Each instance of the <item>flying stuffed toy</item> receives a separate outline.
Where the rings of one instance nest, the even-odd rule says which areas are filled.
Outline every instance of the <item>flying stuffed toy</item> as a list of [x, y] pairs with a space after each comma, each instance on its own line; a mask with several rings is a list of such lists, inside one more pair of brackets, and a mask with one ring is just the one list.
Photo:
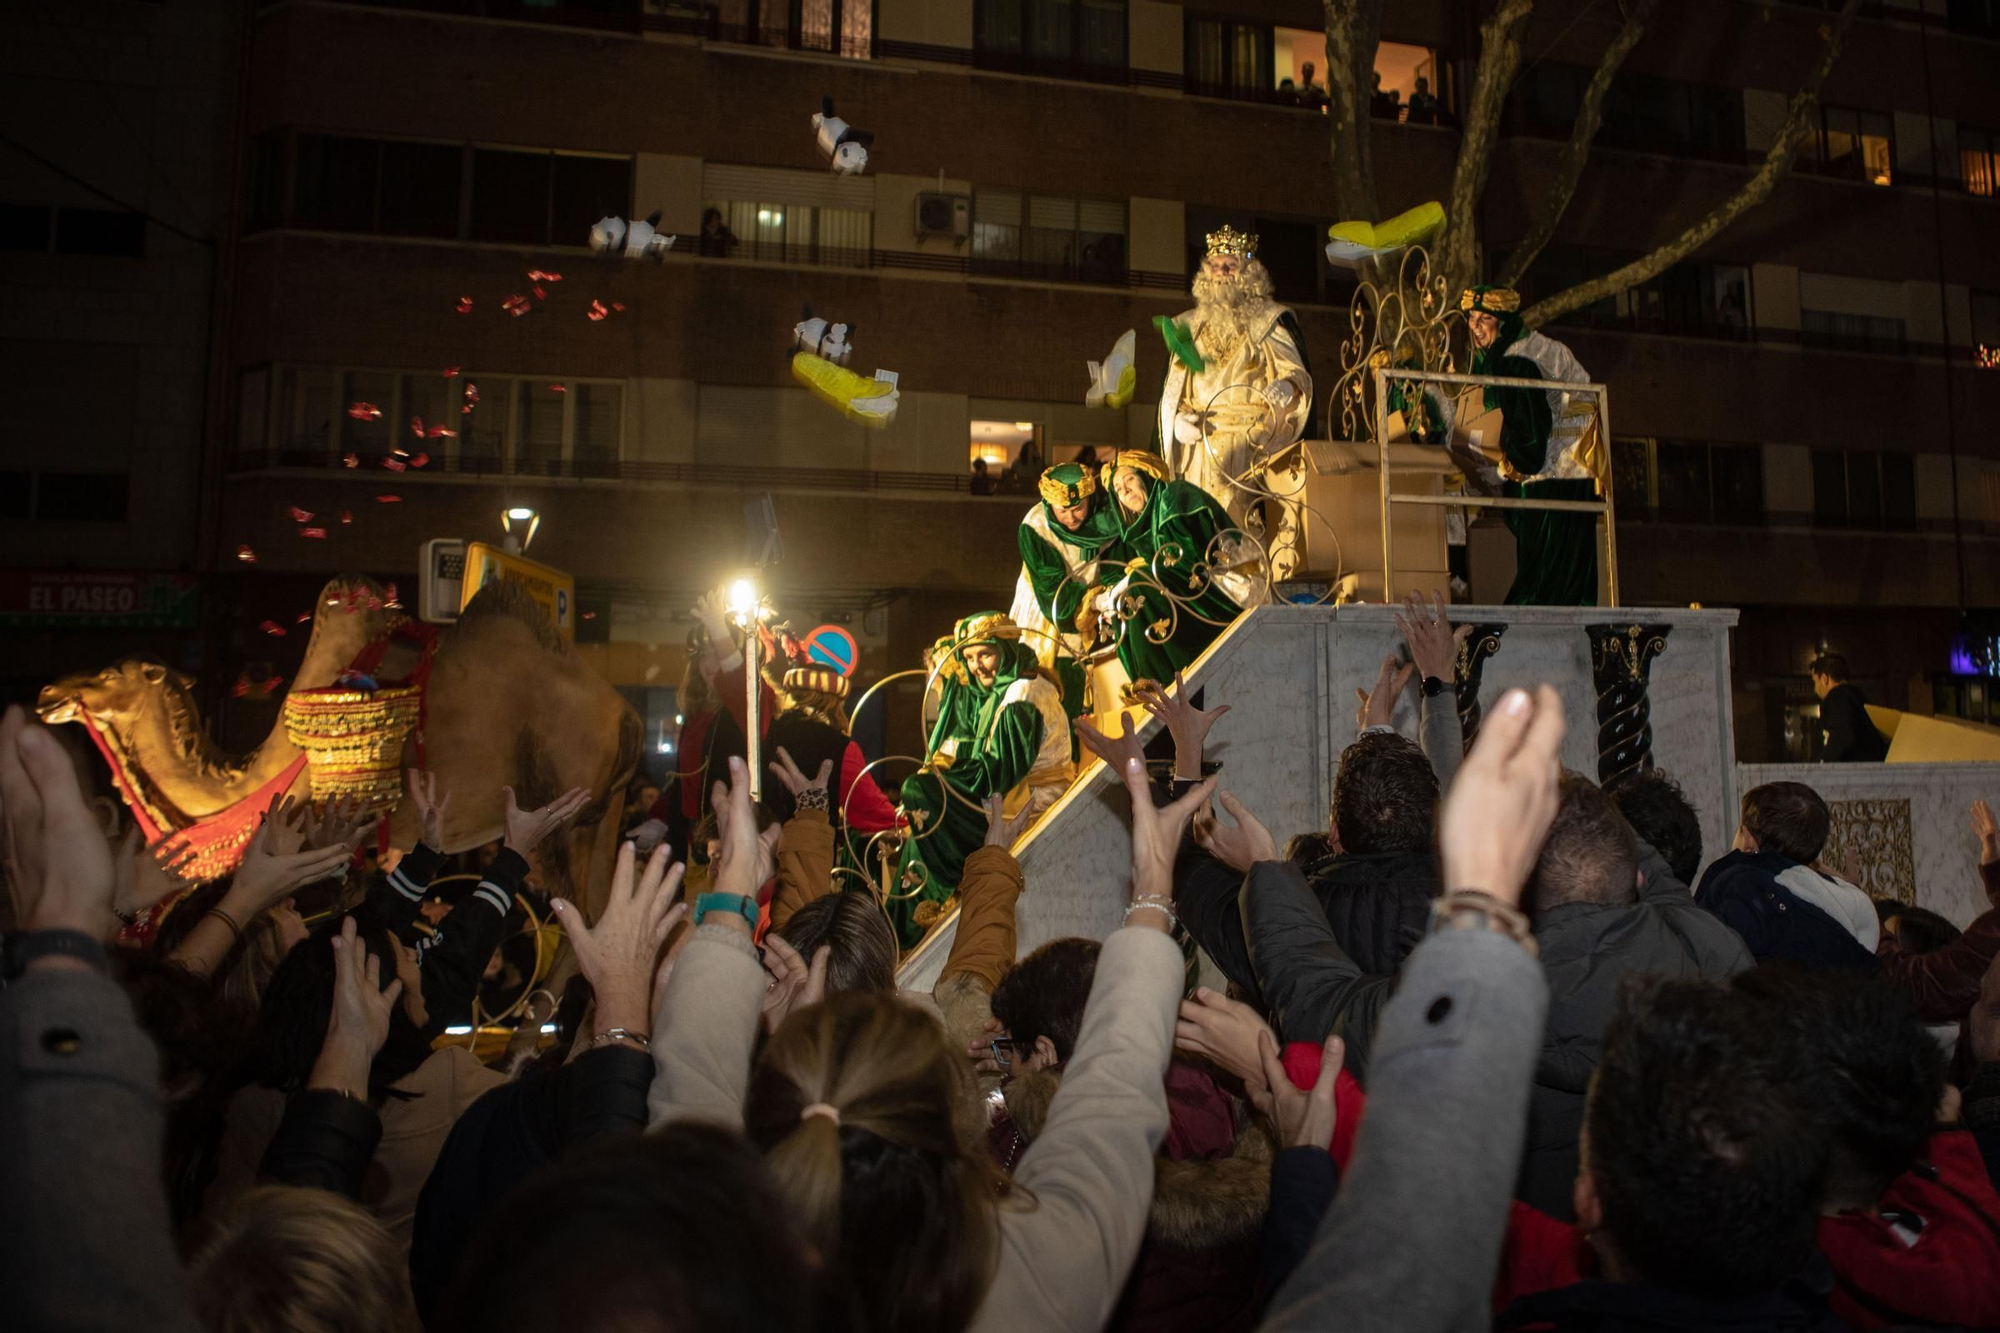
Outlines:
[[838, 174], [860, 174], [868, 164], [868, 149], [875, 137], [873, 133], [856, 129], [835, 115], [832, 99], [828, 96], [822, 100], [822, 110], [811, 117], [819, 152], [828, 158], [832, 170]]
[[793, 377], [817, 397], [849, 418], [871, 428], [886, 427], [893, 419], [900, 399], [895, 372], [877, 370], [874, 378], [865, 378], [809, 351], [799, 351], [791, 359]]
[[1329, 261], [1338, 266], [1353, 268], [1368, 260], [1394, 254], [1411, 245], [1421, 243], [1441, 228], [1446, 218], [1441, 204], [1430, 202], [1378, 223], [1355, 221], [1336, 223], [1329, 227], [1330, 242], [1325, 249]]
[[1085, 401], [1086, 407], [1122, 408], [1132, 402], [1136, 386], [1136, 331], [1128, 329], [1118, 338], [1105, 362], [1087, 361], [1087, 374], [1091, 382]]
[[795, 325], [793, 332], [795, 346], [836, 365], [845, 365], [851, 354], [850, 338], [853, 326], [843, 323], [832, 323], [822, 318], [815, 318], [809, 306], [803, 309], [801, 322]]
[[607, 215], [591, 227], [589, 235], [590, 246], [593, 251], [627, 259], [646, 258], [661, 260], [678, 239], [675, 235], [660, 235], [656, 229], [662, 213], [656, 211], [646, 219], [627, 221], [619, 217]]

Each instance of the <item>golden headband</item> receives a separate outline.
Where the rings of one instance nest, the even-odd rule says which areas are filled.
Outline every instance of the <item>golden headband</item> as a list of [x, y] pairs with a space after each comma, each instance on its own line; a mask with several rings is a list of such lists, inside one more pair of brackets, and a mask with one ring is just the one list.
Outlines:
[[1517, 312], [1520, 306], [1520, 295], [1515, 289], [1495, 287], [1482, 291], [1471, 288], [1462, 291], [1459, 304], [1461, 311], [1467, 312], [1478, 311], [1497, 315]]
[[[1068, 507], [1080, 504], [1097, 491], [1097, 478], [1087, 469], [1080, 469], [1080, 479], [1074, 482], [1063, 482], [1054, 477], [1055, 468], [1043, 472], [1038, 487], [1041, 498], [1053, 507]], [[1071, 463], [1058, 466], [1076, 466]]]
[[982, 642], [1020, 639], [1022, 631], [1006, 614], [994, 613], [969, 619], [960, 623], [953, 645], [955, 649]]
[[1164, 482], [1171, 479], [1170, 467], [1162, 457], [1147, 451], [1135, 450], [1121, 450], [1114, 454], [1111, 461], [1101, 467], [1101, 477], [1106, 488], [1112, 487], [1117, 469], [1129, 468], [1152, 477], [1158, 481]]
[[782, 679], [783, 687], [787, 693], [810, 691], [843, 700], [849, 695], [850, 683], [845, 676], [829, 668], [819, 667], [795, 668], [787, 669]]
[[1222, 228], [1206, 235], [1207, 257], [1230, 256], [1244, 259], [1255, 258], [1259, 239], [1258, 235], [1239, 232], [1226, 223]]

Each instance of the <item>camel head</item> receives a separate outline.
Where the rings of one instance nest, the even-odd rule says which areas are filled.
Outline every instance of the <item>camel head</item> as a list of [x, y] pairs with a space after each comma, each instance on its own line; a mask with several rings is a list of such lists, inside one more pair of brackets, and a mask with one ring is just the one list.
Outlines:
[[43, 721], [52, 724], [90, 720], [105, 728], [123, 732], [167, 690], [186, 696], [191, 681], [158, 662], [133, 657], [98, 672], [73, 675], [41, 689], [37, 710]]

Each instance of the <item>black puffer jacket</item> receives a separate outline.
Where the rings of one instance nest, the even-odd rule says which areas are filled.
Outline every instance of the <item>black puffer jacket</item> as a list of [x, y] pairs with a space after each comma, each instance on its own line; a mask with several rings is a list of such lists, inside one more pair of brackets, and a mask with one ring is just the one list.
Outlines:
[[1439, 890], [1439, 871], [1435, 853], [1428, 851], [1370, 854], [1336, 854], [1305, 869], [1308, 885], [1324, 910], [1335, 939], [1359, 968], [1368, 973], [1394, 973], [1428, 930], [1431, 904]]

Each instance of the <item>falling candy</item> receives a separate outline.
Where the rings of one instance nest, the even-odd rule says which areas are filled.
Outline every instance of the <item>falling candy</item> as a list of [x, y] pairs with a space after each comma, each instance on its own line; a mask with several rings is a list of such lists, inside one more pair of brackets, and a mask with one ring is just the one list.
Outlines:
[[542, 286], [537, 285], [532, 288], [534, 296], [538, 300], [546, 299], [546, 291]]
[[596, 618], [596, 611], [584, 611], [582, 614], [582, 619], [587, 620], [592, 620]]
[[474, 305], [474, 301], [472, 297], [468, 295], [460, 297], [456, 308], [458, 313], [470, 313]]
[[553, 383], [547, 386], [551, 392], [558, 393], [566, 393], [567, 389], [565, 385]]
[[267, 619], [260, 623], [261, 632], [274, 637], [284, 637], [289, 632], [283, 627], [271, 620]]
[[383, 467], [391, 471], [400, 472], [404, 471], [408, 464], [392, 456], [385, 456], [381, 461]]
[[379, 419], [382, 415], [381, 409], [371, 403], [356, 401], [347, 410], [347, 415], [358, 420], [370, 421]]
[[397, 584], [392, 581], [386, 585], [385, 596], [382, 606], [389, 609], [401, 609]]
[[430, 456], [426, 453], [420, 452], [409, 459], [409, 466], [419, 468], [424, 467], [430, 460]]
[[425, 434], [425, 425], [421, 416], [411, 416], [409, 423], [410, 429], [413, 436], [419, 439], [423, 438]]
[[288, 510], [289, 515], [294, 522], [302, 524], [309, 522], [313, 517], [312, 512], [293, 505]]
[[479, 401], [479, 392], [477, 384], [472, 382], [467, 382], [463, 389], [463, 396], [466, 402], [476, 405]]
[[457, 365], [453, 365], [444, 368], [443, 372], [443, 376], [447, 378], [455, 377], [459, 375], [461, 367]]
[[537, 270], [529, 270], [526, 275], [531, 282], [537, 282], [556, 283], [562, 281], [562, 277], [560, 273]]
[[351, 511], [345, 510], [341, 510], [339, 516], [339, 520], [342, 525], [351, 525], [353, 521]]
[[378, 503], [388, 504], [395, 503], [399, 503], [401, 499], [400, 495], [384, 493], [386, 494], [378, 494], [375, 498]]
[[248, 544], [238, 546], [236, 556], [239, 561], [246, 564], [255, 564], [257, 559], [255, 552]]
[[313, 618], [313, 612], [301, 612], [296, 618], [295, 623], [302, 624], [309, 623]]
[[440, 425], [432, 425], [427, 432], [427, 438], [455, 438], [459, 432]]
[[526, 296], [519, 294], [511, 294], [502, 303], [502, 308], [515, 317], [525, 315], [532, 307]]
[[601, 301], [593, 298], [586, 316], [593, 322], [603, 321], [607, 316], [609, 311]]
[[626, 308], [623, 303], [614, 302], [612, 305], [613, 310], [623, 313]]
[[350, 452], [343, 455], [343, 463], [346, 468], [352, 469], [359, 467], [359, 459], [357, 454]]
[[300, 537], [308, 539], [324, 540], [327, 534], [325, 529], [321, 527], [304, 527], [299, 530]]

